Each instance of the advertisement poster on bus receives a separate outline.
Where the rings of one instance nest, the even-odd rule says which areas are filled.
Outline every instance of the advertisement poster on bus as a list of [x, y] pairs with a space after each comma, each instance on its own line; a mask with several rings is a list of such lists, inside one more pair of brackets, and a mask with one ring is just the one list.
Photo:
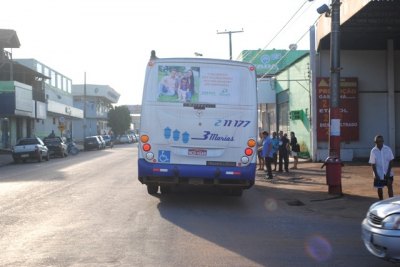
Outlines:
[[157, 101], [161, 102], [204, 103], [211, 103], [216, 104], [220, 103], [227, 104], [234, 104], [239, 103], [240, 99], [239, 93], [240, 81], [240, 74], [237, 70], [233, 70], [218, 68], [203, 68], [192, 66], [159, 66], [158, 71], [158, 96]]
[[[359, 102], [358, 95], [358, 79], [355, 77], [348, 77], [340, 79], [340, 96], [339, 105], [341, 117], [340, 133], [341, 141], [346, 142], [359, 140], [359, 125], [358, 102]], [[319, 77], [317, 80], [317, 141], [329, 141], [329, 120], [330, 98], [330, 91], [329, 78], [325, 77]]]

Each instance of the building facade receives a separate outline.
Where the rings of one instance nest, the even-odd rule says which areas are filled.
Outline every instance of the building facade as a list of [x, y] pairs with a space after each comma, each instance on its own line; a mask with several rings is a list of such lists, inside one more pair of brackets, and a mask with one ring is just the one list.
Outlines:
[[43, 74], [25, 66], [13, 60], [12, 53], [6, 50], [8, 48], [19, 48], [20, 45], [18, 37], [14, 30], [4, 30], [0, 29], [0, 149], [11, 149], [16, 143], [18, 139], [28, 136], [38, 135], [36, 124], [46, 119], [45, 81], [50, 78]]
[[[400, 22], [398, 18], [400, 7], [400, 1], [355, 1], [343, 0], [337, 8], [340, 13], [340, 41], [338, 47], [331, 47], [331, 40], [337, 36], [331, 32], [334, 17], [321, 16], [316, 26], [316, 49], [314, 78], [316, 97], [323, 98], [327, 79], [331, 74], [331, 54], [338, 54], [340, 66], [340, 106], [341, 120], [340, 135], [341, 141], [340, 156], [349, 158], [368, 158], [370, 150], [374, 145], [374, 137], [378, 134], [383, 135], [386, 145], [391, 148], [396, 157], [400, 156], [400, 90]], [[324, 122], [320, 112], [316, 114], [317, 120], [317, 145], [316, 158], [323, 158], [328, 154], [329, 142], [322, 139]], [[321, 102], [316, 99], [314, 104], [321, 107]]]
[[73, 85], [72, 80], [63, 74], [35, 59], [13, 59], [12, 54], [6, 48], [18, 48], [20, 45], [18, 37], [14, 30], [0, 30], [0, 149], [10, 149], [21, 137], [34, 136], [44, 138], [53, 132], [57, 135], [78, 140], [83, 140], [85, 136], [107, 133], [110, 129], [107, 124], [109, 108], [118, 101], [120, 96], [114, 89], [107, 85]]
[[80, 141], [84, 139], [84, 137], [89, 136], [103, 134], [107, 133], [111, 130], [108, 126], [108, 113], [113, 104], [118, 102], [120, 95], [118, 92], [108, 85], [86, 84], [72, 84], [72, 92], [75, 108], [81, 109], [84, 111], [83, 120], [73, 122], [73, 127], [75, 131], [74, 139]]
[[141, 110], [141, 105], [127, 105], [128, 108], [130, 112], [131, 122], [131, 130], [136, 133], [138, 134], [140, 130], [140, 126]]
[[311, 114], [312, 110], [311, 99], [311, 92], [310, 61], [308, 54], [305, 54], [285, 69], [276, 74], [275, 81], [275, 87], [277, 103], [276, 108], [277, 118], [279, 129], [287, 133], [293, 131], [297, 138], [300, 148], [299, 157], [309, 158], [311, 153], [312, 135]]
[[[375, 135], [380, 134], [384, 136], [385, 142], [392, 150], [396, 157], [400, 156], [400, 101], [400, 26], [400, 22], [397, 18], [400, 11], [400, 1], [356, 1], [342, 0], [340, 7], [341, 18], [340, 23], [340, 30], [341, 34], [338, 54], [340, 59], [339, 103], [340, 117], [339, 133], [335, 132], [340, 138], [340, 158], [344, 161], [350, 161], [356, 159], [368, 159]], [[329, 116], [331, 89], [330, 84], [332, 51], [330, 46], [331, 32], [331, 16], [321, 16], [316, 26], [310, 29], [310, 52], [287, 65], [270, 78], [276, 81], [273, 86], [276, 95], [275, 104], [271, 103], [260, 105], [264, 110], [264, 114], [275, 114], [274, 120], [262, 114], [261, 121], [263, 129], [272, 126], [285, 132], [294, 131], [301, 146], [301, 155], [305, 156], [309, 155], [313, 161], [324, 161], [329, 155], [330, 120]]]
[[[308, 55], [309, 51], [303, 50], [296, 50], [296, 46], [290, 46], [290, 50], [279, 49], [267, 50], [243, 50], [239, 56], [239, 59], [254, 64], [256, 68], [259, 111], [259, 128], [260, 132], [264, 130], [270, 132], [283, 130], [286, 133], [289, 129], [289, 97], [287, 88], [280, 87], [276, 80], [277, 80], [276, 76], [304, 56]], [[286, 79], [290, 79], [294, 77], [284, 78]]]
[[74, 137], [76, 133], [73, 127], [73, 121], [83, 121], [83, 110], [78, 108], [74, 107], [73, 103], [72, 88], [72, 80], [66, 76], [52, 68], [42, 63], [35, 59], [17, 59], [14, 61], [50, 78], [45, 80], [44, 85], [45, 92], [46, 114], [43, 118], [36, 120], [34, 125], [35, 131], [35, 135], [42, 138], [48, 135], [53, 131], [58, 136], [64, 136], [67, 138]]

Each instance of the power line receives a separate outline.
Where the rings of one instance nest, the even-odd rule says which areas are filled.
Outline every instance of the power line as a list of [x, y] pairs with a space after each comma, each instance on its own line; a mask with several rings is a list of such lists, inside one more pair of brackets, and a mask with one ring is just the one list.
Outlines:
[[[285, 59], [292, 50], [288, 50], [278, 61], [278, 62], [274, 64], [275, 66], [279, 64], [281, 61]], [[309, 29], [303, 33], [301, 37], [297, 40], [295, 44], [297, 45], [306, 35], [309, 31]], [[262, 78], [266, 77], [269, 73], [274, 67], [273, 65], [272, 67], [265, 72], [261, 77]], [[315, 25], [321, 15], [314, 21], [315, 22], [311, 25]]]
[[[275, 39], [286, 27], [300, 11], [309, 0], [306, 0], [298, 9], [292, 16], [285, 24], [275, 35], [264, 47], [264, 48], [259, 51], [249, 62], [251, 62], [261, 54], [263, 50], [265, 50]], [[247, 56], [249, 52], [247, 54], [243, 55], [243, 58]]]

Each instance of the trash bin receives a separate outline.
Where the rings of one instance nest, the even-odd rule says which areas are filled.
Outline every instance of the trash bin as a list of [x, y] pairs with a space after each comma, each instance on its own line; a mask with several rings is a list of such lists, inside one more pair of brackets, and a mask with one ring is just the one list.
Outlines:
[[336, 194], [342, 194], [341, 185], [341, 173], [342, 163], [340, 159], [338, 158], [332, 157], [328, 157], [325, 161], [321, 168], [325, 167], [326, 165], [326, 182], [329, 187], [329, 193]]

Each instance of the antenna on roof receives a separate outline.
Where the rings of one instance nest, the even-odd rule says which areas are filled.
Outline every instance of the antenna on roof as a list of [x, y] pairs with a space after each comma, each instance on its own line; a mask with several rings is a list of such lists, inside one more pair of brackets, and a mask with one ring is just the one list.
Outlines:
[[156, 59], [157, 59], [156, 52], [157, 51], [153, 50], [151, 52], [151, 57], [150, 58], [151, 60]]

